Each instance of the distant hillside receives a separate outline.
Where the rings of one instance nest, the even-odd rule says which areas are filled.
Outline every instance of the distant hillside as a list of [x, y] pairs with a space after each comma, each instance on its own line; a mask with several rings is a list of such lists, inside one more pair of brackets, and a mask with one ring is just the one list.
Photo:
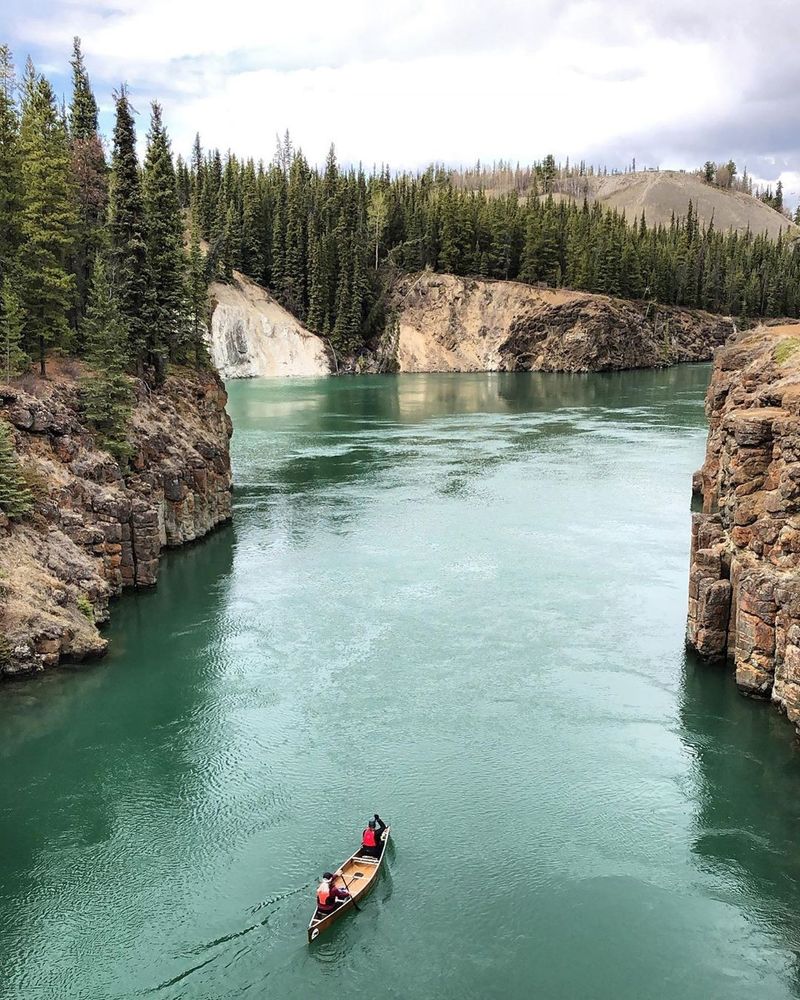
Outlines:
[[710, 185], [694, 174], [675, 171], [650, 171], [600, 176], [573, 177], [556, 181], [557, 197], [582, 200], [585, 194], [590, 203], [597, 201], [607, 207], [625, 212], [630, 221], [644, 210], [648, 224], [669, 224], [673, 212], [677, 218], [685, 217], [690, 199], [702, 224], [708, 226], [712, 218], [716, 229], [725, 232], [731, 230], [743, 232], [749, 227], [754, 234], [767, 233], [775, 239], [781, 229], [786, 233], [800, 234], [798, 228], [785, 217], [751, 195]]

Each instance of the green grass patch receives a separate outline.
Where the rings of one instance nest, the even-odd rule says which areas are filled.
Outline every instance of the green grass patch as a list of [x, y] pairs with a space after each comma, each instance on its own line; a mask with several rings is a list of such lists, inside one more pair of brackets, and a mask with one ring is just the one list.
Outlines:
[[790, 337], [783, 340], [775, 347], [773, 356], [776, 363], [780, 365], [784, 364], [794, 355], [800, 350], [800, 338], [796, 337]]

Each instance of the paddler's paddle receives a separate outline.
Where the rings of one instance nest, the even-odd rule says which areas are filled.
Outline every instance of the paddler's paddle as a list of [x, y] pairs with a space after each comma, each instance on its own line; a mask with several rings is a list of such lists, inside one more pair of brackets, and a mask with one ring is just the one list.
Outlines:
[[357, 912], [361, 912], [354, 898], [349, 886], [344, 877], [343, 873], [340, 872], [339, 875], [345, 887], [350, 895], [350, 900]]

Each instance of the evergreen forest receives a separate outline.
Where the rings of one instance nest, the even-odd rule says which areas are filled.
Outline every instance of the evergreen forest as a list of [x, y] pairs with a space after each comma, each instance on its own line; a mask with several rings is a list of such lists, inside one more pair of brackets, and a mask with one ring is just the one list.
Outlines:
[[[800, 246], [788, 236], [722, 232], [700, 224], [690, 202], [685, 216], [664, 226], [559, 194], [553, 156], [526, 169], [527, 190], [501, 193], [463, 184], [464, 175], [437, 165], [416, 173], [338, 165], [333, 146], [323, 166], [311, 165], [286, 133], [266, 163], [203, 149], [199, 135], [188, 157], [174, 156], [159, 104], [151, 105], [143, 162], [137, 156], [136, 115], [124, 85], [114, 94], [115, 120], [109, 143], [99, 135], [98, 108], [77, 38], [72, 55], [72, 91], [65, 103], [29, 61], [18, 77], [8, 47], [0, 47], [0, 360], [5, 375], [18, 374], [35, 362], [44, 375], [51, 350], [80, 356], [97, 375], [85, 387], [86, 414], [108, 441], [114, 442], [129, 398], [129, 375], [158, 383], [171, 365], [206, 365], [207, 285], [211, 280], [232, 281], [236, 269], [267, 287], [278, 300], [339, 352], [357, 355], [389, 324], [389, 292], [398, 274], [422, 269], [578, 289], [753, 318], [800, 315]], [[720, 177], [706, 165], [710, 184]]]

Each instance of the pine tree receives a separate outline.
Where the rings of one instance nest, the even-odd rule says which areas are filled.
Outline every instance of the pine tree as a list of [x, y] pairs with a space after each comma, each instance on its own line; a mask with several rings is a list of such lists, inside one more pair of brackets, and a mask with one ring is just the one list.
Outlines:
[[[207, 273], [209, 280], [216, 280], [220, 278], [226, 280], [232, 280], [232, 270], [230, 242], [230, 232], [228, 224], [228, 209], [224, 190], [221, 189], [217, 197], [209, 234], [209, 250], [206, 262]], [[201, 207], [199, 213], [202, 217], [205, 208]]]
[[240, 214], [236, 205], [231, 203], [228, 208], [225, 219], [225, 245], [226, 249], [225, 268], [225, 279], [231, 282], [234, 278], [234, 270], [240, 270], [241, 264], [242, 232]]
[[278, 188], [275, 194], [272, 217], [272, 233], [269, 275], [269, 285], [274, 293], [280, 293], [284, 285], [286, 236], [286, 184], [284, 175], [280, 170], [276, 170], [278, 178]]
[[9, 272], [16, 257], [20, 239], [19, 220], [21, 193], [21, 166], [19, 144], [19, 124], [15, 99], [16, 82], [11, 54], [7, 46], [3, 45], [0, 49], [0, 221], [0, 280]]
[[307, 202], [307, 185], [308, 167], [302, 154], [298, 154], [291, 163], [287, 193], [287, 214], [283, 279], [282, 286], [282, 300], [287, 307], [303, 320], [308, 303], [307, 290], [306, 260], [308, 207]]
[[152, 105], [151, 126], [148, 135], [142, 187], [143, 195], [146, 241], [153, 301], [149, 335], [151, 355], [155, 357], [160, 378], [167, 360], [183, 356], [183, 341], [185, 334], [184, 290], [185, 264], [183, 249], [183, 224], [178, 199], [176, 180], [168, 136], [163, 126], [161, 108], [155, 101]]
[[24, 478], [12, 440], [10, 426], [0, 418], [0, 511], [10, 520], [20, 519], [33, 510], [33, 498]]
[[24, 317], [20, 300], [13, 287], [10, 276], [6, 276], [0, 285], [0, 363], [4, 377], [9, 379], [22, 373], [26, 368], [30, 360], [22, 348], [24, 325]]
[[75, 37], [72, 64], [73, 74], [73, 93], [70, 111], [70, 146], [72, 177], [77, 199], [78, 219], [72, 265], [76, 280], [76, 300], [73, 321], [78, 326], [85, 310], [90, 280], [91, 264], [102, 245], [108, 198], [107, 169], [103, 148], [98, 133], [98, 109], [84, 65], [79, 39]]
[[67, 271], [67, 259], [72, 248], [76, 223], [67, 134], [49, 82], [37, 74], [29, 60], [24, 81], [20, 137], [22, 191], [20, 216], [22, 241], [26, 249], [17, 262], [17, 286], [25, 318], [25, 345], [37, 343], [41, 376], [46, 376], [45, 351], [48, 344], [66, 347], [69, 342], [67, 312], [73, 302], [74, 276]]
[[86, 421], [97, 431], [102, 444], [120, 461], [125, 462], [130, 457], [131, 447], [125, 435], [132, 407], [132, 394], [130, 382], [125, 373], [127, 360], [128, 322], [122, 311], [116, 282], [104, 258], [98, 257], [94, 263], [92, 281], [85, 323], [86, 362], [93, 371], [82, 380], [81, 389], [82, 404]]
[[363, 342], [362, 329], [369, 298], [370, 288], [367, 273], [367, 262], [368, 253], [364, 232], [357, 236], [353, 253], [353, 259], [352, 282], [349, 305], [349, 309], [346, 319], [347, 339], [353, 350]]
[[460, 236], [455, 197], [449, 190], [445, 195], [442, 204], [442, 217], [440, 247], [438, 257], [438, 269], [446, 273], [460, 274], [461, 270]]
[[241, 263], [242, 271], [256, 281], [262, 280], [264, 263], [261, 245], [259, 237], [260, 225], [260, 210], [255, 170], [252, 160], [245, 167], [242, 189]]
[[368, 216], [370, 233], [374, 247], [374, 269], [378, 271], [379, 259], [379, 253], [382, 239], [388, 223], [389, 207], [386, 191], [381, 187], [372, 192], [368, 208]]
[[73, 41], [73, 56], [71, 62], [73, 77], [73, 96], [70, 111], [70, 134], [74, 139], [83, 140], [88, 140], [97, 136], [98, 130], [98, 110], [96, 101], [92, 91], [82, 55], [80, 38], [76, 36]]
[[110, 262], [117, 288], [119, 307], [127, 323], [131, 361], [142, 376], [145, 364], [153, 363], [148, 314], [151, 301], [149, 266], [145, 236], [145, 219], [136, 149], [135, 127], [126, 91], [124, 87], [115, 95], [116, 119], [113, 140], [113, 154], [109, 204], [109, 231], [111, 254]]
[[[206, 263], [203, 257], [200, 242], [199, 221], [193, 216], [191, 227], [190, 246], [186, 282], [186, 302], [188, 317], [190, 347], [197, 367], [205, 367], [209, 362], [206, 335], [208, 331], [208, 322], [209, 308]], [[179, 360], [190, 360], [188, 355]]]
[[188, 167], [180, 154], [179, 154], [176, 160], [176, 164], [175, 168], [179, 208], [184, 209], [189, 207], [191, 200], [191, 177]]

